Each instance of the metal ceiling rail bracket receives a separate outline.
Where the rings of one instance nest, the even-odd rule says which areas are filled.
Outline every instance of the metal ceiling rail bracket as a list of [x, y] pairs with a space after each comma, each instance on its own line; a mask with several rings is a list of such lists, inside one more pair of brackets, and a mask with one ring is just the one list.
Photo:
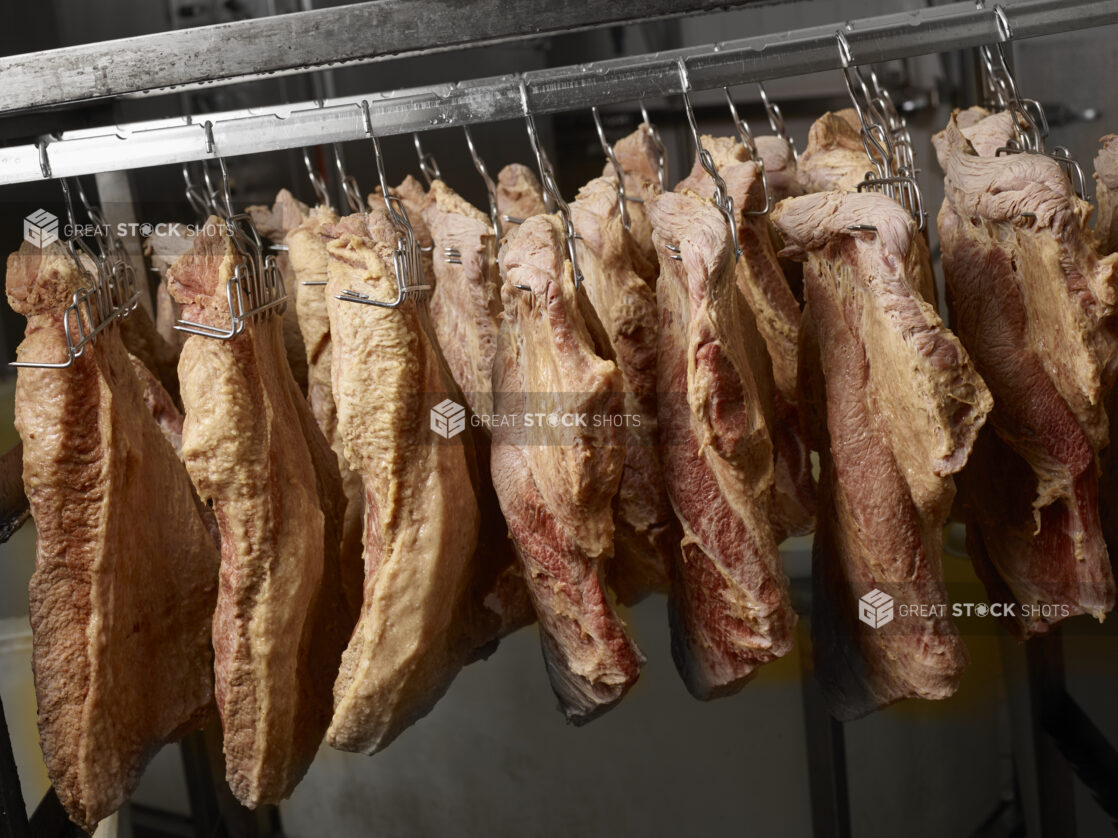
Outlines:
[[[215, 138], [226, 157], [365, 138], [359, 103], [366, 100], [379, 136], [522, 118], [521, 83], [530, 91], [533, 112], [538, 115], [681, 93], [678, 60], [685, 59], [692, 89], [703, 90], [807, 73], [841, 69], [834, 33], [841, 24], [828, 24], [775, 35], [759, 36], [704, 46], [470, 81], [304, 103], [264, 110], [244, 110], [209, 115]], [[210, 157], [196, 129], [183, 119], [166, 119], [134, 124], [68, 132], [49, 146], [53, 177], [62, 177], [186, 162]], [[976, 8], [972, 1], [862, 19], [845, 34], [860, 63], [869, 64], [923, 54], [965, 49], [997, 41], [1000, 27], [994, 11]], [[1015, 40], [1118, 23], [1118, 0], [1023, 0], [1004, 6]], [[0, 148], [0, 185], [44, 179], [36, 145]]]
[[142, 92], [177, 92], [197, 86], [226, 83], [418, 54], [542, 37], [550, 34], [755, 5], [762, 0], [645, 0], [637, 6], [606, 0], [480, 0], [377, 0], [334, 7], [157, 33], [0, 58], [0, 82], [3, 86], [0, 114]]

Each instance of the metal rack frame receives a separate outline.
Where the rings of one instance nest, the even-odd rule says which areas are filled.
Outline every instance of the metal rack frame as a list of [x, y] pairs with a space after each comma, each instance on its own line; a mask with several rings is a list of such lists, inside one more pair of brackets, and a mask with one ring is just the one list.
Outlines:
[[[199, 125], [178, 118], [68, 132], [48, 144], [49, 174], [41, 167], [39, 146], [25, 145], [0, 148], [0, 185], [114, 171], [275, 150], [365, 138], [361, 102], [365, 100], [379, 136], [523, 117], [520, 84], [528, 86], [534, 112], [543, 114], [680, 93], [679, 58], [686, 59], [693, 89], [708, 89], [841, 67], [834, 34], [841, 27], [859, 64], [974, 47], [999, 38], [995, 11], [961, 3], [707, 46], [486, 79], [266, 109], [210, 114], [213, 142]], [[162, 34], [0, 59], [0, 76], [7, 89], [0, 116], [32, 108], [64, 106], [99, 98], [299, 72], [316, 67], [493, 43], [580, 29], [749, 5], [764, 0], [646, 0], [638, 15], [618, 13], [610, 0], [519, 0], [515, 15], [497, 0], [465, 0], [470, 31], [438, 21], [446, 6], [436, 0], [381, 0], [332, 9]], [[1074, 833], [1074, 811], [1069, 802], [1073, 774], [1079, 776], [1118, 822], [1118, 755], [1069, 695], [1064, 684], [1060, 638], [1057, 634], [1005, 652], [1007, 677], [1027, 685], [1013, 701], [1022, 725], [1018, 772], [1038, 798], [1023, 815], [1031, 835], [1062, 836]], [[852, 834], [842, 725], [829, 718], [810, 672], [805, 669], [803, 690], [814, 834], [842, 838]], [[256, 821], [221, 796], [221, 778], [214, 775], [213, 748], [198, 733], [184, 742], [183, 752], [197, 834], [263, 835], [279, 826]], [[1023, 0], [1005, 5], [1014, 40], [1118, 23], [1118, 0]], [[29, 822], [25, 812], [0, 706], [0, 838], [69, 834], [57, 797], [50, 791]], [[0, 460], [0, 542], [27, 519], [26, 503], [18, 477], [19, 451], [15, 449]], [[419, 15], [433, 22], [430, 29], [408, 31], [405, 22]], [[374, 44], [362, 36], [372, 26], [380, 36]], [[228, 41], [256, 47], [229, 51]]]
[[0, 58], [0, 75], [6, 92], [0, 104], [0, 115], [124, 95], [185, 90], [303, 72], [309, 69], [357, 65], [390, 58], [508, 42], [638, 21], [643, 22], [747, 6], [773, 0], [643, 0], [639, 7], [603, 0], [457, 0], [451, 12], [444, 0], [368, 0], [347, 5], [170, 31]]
[[[685, 59], [692, 89], [701, 90], [842, 68], [834, 33], [841, 27], [858, 63], [867, 64], [988, 44], [1000, 38], [996, 11], [977, 8], [969, 1], [904, 13], [883, 15], [848, 24], [834, 23], [771, 36], [758, 36], [711, 45], [463, 82], [397, 90], [393, 92], [329, 99], [321, 105], [305, 102], [274, 108], [209, 114], [205, 118], [212, 123], [212, 144], [202, 125], [180, 118], [73, 131], [44, 146], [50, 167], [44, 167], [39, 145], [23, 145], [0, 148], [0, 185], [91, 174], [208, 159], [218, 154], [227, 157], [366, 138], [362, 102], [366, 102], [378, 137], [523, 117], [520, 84], [526, 85], [534, 114], [544, 114], [682, 93], [678, 62]], [[1118, 0], [1022, 0], [1004, 8], [1015, 40], [1118, 22]], [[0, 78], [6, 77], [0, 58]]]

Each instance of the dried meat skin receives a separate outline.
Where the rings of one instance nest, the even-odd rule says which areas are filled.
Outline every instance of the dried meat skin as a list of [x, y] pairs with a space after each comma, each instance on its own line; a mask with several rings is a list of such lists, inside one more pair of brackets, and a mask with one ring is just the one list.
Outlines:
[[[167, 441], [171, 444], [177, 456], [182, 460], [182, 436], [184, 417], [179, 408], [152, 372], [136, 356], [131, 356], [132, 368], [140, 382], [145, 403]], [[192, 491], [196, 507], [215, 546], [220, 549], [221, 540], [220, 531], [213, 510], [208, 506]]]
[[621, 374], [624, 389], [625, 441], [625, 463], [618, 492], [614, 554], [606, 566], [607, 580], [622, 604], [633, 605], [653, 591], [668, 591], [668, 565], [680, 540], [664, 485], [657, 440], [656, 393], [657, 310], [654, 292], [635, 271], [630, 237], [620, 218], [615, 183], [600, 177], [585, 184], [569, 207], [579, 243], [577, 250], [587, 298], [595, 310]]
[[[167, 288], [166, 271], [177, 259], [191, 247], [192, 231], [184, 225], [172, 225], [169, 230], [155, 232], [143, 240], [144, 255], [148, 258], [151, 272], [160, 278], [155, 290], [155, 323], [157, 331], [174, 350], [176, 358], [187, 337], [187, 333], [176, 330], [175, 325], [180, 318], [180, 313]], [[177, 381], [177, 362], [174, 374]]]
[[[602, 579], [602, 563], [610, 559], [614, 537], [612, 502], [625, 464], [620, 426], [588, 424], [569, 433], [552, 425], [530, 438], [501, 426], [495, 428], [491, 464], [494, 485], [520, 559], [523, 575], [539, 620], [544, 656], [552, 686], [568, 719], [579, 725], [614, 706], [635, 682], [644, 659], [609, 600]], [[500, 255], [504, 316], [499, 333], [493, 380], [496, 414], [520, 414], [527, 408], [612, 418], [619, 412], [621, 377], [614, 363], [599, 356], [587, 324], [582, 317], [569, 261], [565, 260], [557, 218], [535, 214], [509, 235]]]
[[1118, 135], [1110, 134], [1100, 138], [1100, 149], [1094, 160], [1095, 178], [1097, 185], [1098, 214], [1094, 230], [1101, 254], [1109, 254], [1118, 251]]
[[546, 212], [540, 182], [531, 169], [521, 164], [512, 163], [506, 166], [499, 172], [496, 185], [498, 210], [501, 215], [502, 229], [507, 237], [522, 221], [532, 216]]
[[[815, 487], [808, 448], [799, 429], [797, 382], [797, 344], [800, 327], [800, 308], [786, 279], [774, 246], [774, 231], [767, 215], [746, 215], [766, 208], [761, 169], [738, 139], [704, 136], [703, 140], [734, 201], [741, 254], [735, 263], [736, 283], [746, 302], [752, 322], [746, 330], [758, 330], [764, 341], [751, 347], [750, 361], [775, 451], [775, 489], [772, 517], [778, 543], [788, 536], [808, 534], [814, 527]], [[689, 189], [711, 200], [716, 186], [697, 160], [689, 176], [677, 186], [677, 190]]]
[[837, 112], [828, 112], [813, 123], [809, 131], [808, 143], [798, 162], [797, 178], [803, 192], [808, 193], [824, 191], [855, 191], [857, 186], [873, 168], [862, 141], [860, 123], [856, 112], [851, 109], [845, 109]]
[[[1100, 149], [1094, 160], [1098, 214], [1094, 230], [1100, 254], [1118, 253], [1118, 135], [1110, 134], [1100, 138]], [[1118, 438], [1118, 387], [1111, 384], [1106, 397], [1105, 408], [1110, 425], [1109, 432], [1110, 444], [1102, 451], [1099, 492], [1101, 524], [1113, 568], [1115, 563], [1113, 557], [1118, 556], [1118, 445], [1113, 444]], [[1106, 324], [1107, 329], [1118, 330], [1113, 317]]]
[[[457, 391], [451, 398], [459, 399], [478, 417], [487, 418], [493, 414], [492, 376], [502, 309], [494, 232], [489, 218], [438, 179], [432, 183], [423, 218], [435, 248], [434, 285], [429, 304], [430, 325]], [[492, 482], [490, 462], [491, 436], [486, 423], [471, 421], [470, 432], [475, 462], [470, 467], [478, 498], [480, 517], [473, 599], [480, 607], [479, 656], [493, 650], [497, 639], [533, 621], [535, 617]]]
[[[202, 725], [211, 712], [213, 690], [210, 624], [217, 588], [218, 553], [197, 510], [188, 475], [145, 404], [144, 392], [116, 328], [108, 328], [66, 369], [21, 368], [16, 387], [16, 426], [24, 442], [23, 479], [37, 528], [36, 567], [30, 586], [33, 662], [43, 756], [53, 787], [71, 819], [89, 832], [127, 799], [151, 756], [163, 745]], [[61, 318], [75, 291], [87, 282], [61, 244], [41, 250], [26, 245], [7, 260], [8, 303], [28, 318], [27, 334], [18, 351], [20, 361], [61, 361], [67, 356]]]
[[[1010, 356], [1018, 382], [1031, 381], [1034, 395], [1027, 400], [1016, 398], [999, 373], [1008, 371], [976, 349], [976, 357], [993, 390], [996, 405], [993, 420], [1018, 427], [1031, 420], [1027, 458], [1018, 447], [1005, 444], [994, 427], [984, 433], [972, 464], [959, 476], [961, 499], [968, 530], [968, 550], [993, 602], [1013, 603], [1017, 615], [1026, 607], [1042, 613], [1048, 605], [1074, 607], [1104, 614], [1113, 595], [1113, 582], [1089, 583], [1105, 563], [1106, 550], [1097, 521], [1098, 484], [1092, 447], [1077, 422], [1046, 379], [1035, 358]], [[973, 276], [972, 291], [963, 291], [964, 271], [952, 268], [952, 298], [965, 304], [954, 306], [958, 331], [980, 347], [994, 327], [1004, 324], [1002, 311], [1020, 308], [1008, 272], [980, 261], [975, 266], [986, 265], [982, 274]], [[1057, 478], [1066, 496], [1036, 507], [1043, 490], [1031, 462], [1046, 464], [1045, 473]], [[1014, 617], [1004, 622], [1021, 637], [1049, 631], [1049, 620]], [[981, 283], [983, 306], [973, 305]], [[1001, 288], [1003, 296], [989, 293], [991, 288]], [[951, 233], [941, 239], [951, 247]], [[1090, 560], [1078, 561], [1077, 550]], [[979, 319], [985, 320], [987, 328], [977, 326]], [[1063, 611], [1051, 610], [1053, 619]], [[952, 248], [962, 256], [963, 248]], [[1000, 342], [1007, 335], [993, 337]]]
[[749, 310], [737, 287], [728, 227], [722, 214], [708, 201], [692, 193], [666, 193], [651, 204], [654, 241], [662, 252], [669, 244], [679, 247], [681, 260], [663, 259], [656, 291], [659, 309], [658, 376], [658, 412], [664, 473], [669, 496], [683, 530], [682, 559], [672, 562], [669, 602], [673, 657], [688, 689], [696, 697], [708, 699], [736, 692], [753, 676], [760, 665], [790, 652], [795, 621], [770, 519], [774, 483], [773, 448], [752, 367], [748, 342], [764, 351], [763, 340], [755, 328], [749, 329]]
[[[500, 297], [500, 280], [496, 262], [496, 242], [489, 218], [465, 201], [441, 181], [435, 180], [431, 189], [432, 200], [424, 210], [424, 218], [440, 258], [436, 260], [434, 271], [435, 286], [429, 305], [433, 328], [451, 373], [461, 389], [470, 409], [479, 416], [492, 415], [492, 371], [502, 308]], [[456, 254], [453, 261], [442, 255], [450, 251]]]
[[[958, 339], [949, 332], [919, 289], [927, 269], [922, 239], [912, 219], [900, 205], [881, 194], [820, 192], [784, 201], [773, 215], [790, 255], [805, 261], [805, 301], [800, 378], [807, 414], [819, 421], [813, 441], [821, 460], [819, 520], [813, 550], [812, 632], [816, 673], [833, 716], [852, 720], [906, 697], [941, 699], [954, 693], [969, 656], [948, 614], [919, 612], [903, 605], [946, 605], [947, 598], [941, 565], [942, 533], [956, 491], [952, 476], [964, 465], [992, 404], [991, 396]], [[859, 620], [859, 600], [877, 589], [900, 603], [891, 621], [873, 628]], [[856, 232], [873, 219], [874, 232]]]
[[339, 220], [337, 214], [329, 208], [317, 207], [308, 212], [303, 220], [286, 235], [291, 280], [302, 287], [295, 303], [298, 310], [298, 325], [303, 338], [307, 361], [307, 402], [326, 440], [334, 451], [346, 499], [341, 550], [344, 563], [359, 562], [362, 552], [364, 493], [361, 478], [350, 469], [344, 457], [343, 445], [337, 426], [337, 413], [333, 395], [331, 370], [332, 350], [326, 299], [327, 263], [326, 241], [329, 237], [329, 228]]
[[[628, 203], [630, 222], [629, 231], [638, 250], [649, 269], [646, 275], [641, 265], [636, 266], [637, 273], [654, 285], [656, 276], [655, 268], [659, 260], [652, 241], [652, 229], [648, 214], [648, 207], [654, 198], [662, 192], [659, 176], [660, 166], [660, 154], [650, 125], [642, 122], [635, 131], [614, 143], [614, 153], [624, 174], [627, 197], [638, 199]], [[603, 176], [615, 180], [616, 174], [611, 163], [607, 163], [602, 172]]]
[[420, 303], [411, 297], [396, 309], [338, 301], [337, 295], [348, 289], [385, 302], [396, 298], [393, 262], [396, 235], [383, 207], [374, 207], [373, 212], [342, 217], [329, 236], [327, 298], [333, 356], [331, 370], [339, 429], [349, 467], [363, 478], [365, 494], [365, 580], [361, 613], [334, 684], [334, 713], [326, 741], [337, 749], [373, 754], [387, 746], [408, 726], [427, 713], [477, 649], [471, 595], [479, 516], [462, 437], [443, 440], [430, 429], [430, 411], [448, 392], [437, 353], [422, 322]]
[[[1109, 565], [1101, 562], [1076, 562], [1072, 549], [1077, 531], [1099, 531], [1099, 484], [1092, 473], [1082, 472], [1074, 483], [1075, 506], [1069, 509], [1063, 504], [1050, 504], [1039, 510], [1039, 523], [1032, 504], [1038, 487], [1035, 472], [995, 432], [984, 432], [976, 443], [971, 465], [959, 476], [960, 491], [967, 528], [966, 546], [977, 574], [985, 585], [991, 601], [1013, 607], [1018, 617], [1004, 622], [1018, 635], [1045, 634], [1058, 619], [1071, 615], [1072, 607], [1104, 614], [1110, 607], [1106, 592], [1112, 589]], [[1051, 565], [1075, 568], [1073, 573], [1051, 574]]]
[[988, 433], [999, 438], [985, 440], [974, 463], [960, 477], [961, 498], [976, 567], [993, 600], [1014, 604], [1014, 614], [1003, 621], [1021, 638], [1045, 632], [1065, 617], [1088, 613], [1100, 620], [1114, 605], [1115, 586], [1098, 511], [1098, 457], [1110, 434], [1105, 399], [1118, 355], [1111, 323], [1118, 298], [1117, 257], [1098, 258], [1087, 222], [1090, 206], [1074, 197], [1069, 181], [1054, 160], [1031, 154], [997, 155], [1013, 132], [1008, 116], [973, 110], [955, 113], [946, 130], [933, 138], [945, 176], [946, 197], [938, 219], [948, 298], [957, 330], [995, 398]]
[[177, 375], [178, 347], [165, 339], [160, 333], [155, 323], [145, 307], [140, 305], [126, 318], [122, 321], [122, 339], [129, 352], [139, 358], [156, 377], [173, 400], [177, 401], [179, 397], [179, 385]]
[[[192, 335], [183, 348], [179, 366], [184, 404], [183, 457], [200, 496], [213, 505], [222, 537], [221, 578], [213, 626], [217, 706], [222, 720], [227, 781], [237, 798], [249, 808], [286, 798], [312, 762], [332, 713], [331, 685], [354, 619], [360, 568], [343, 564], [341, 550], [344, 498], [336, 462], [288, 366], [282, 319], [271, 317], [249, 323], [241, 334], [227, 341]], [[222, 221], [212, 217], [191, 248], [170, 270], [169, 287], [187, 319], [226, 328], [230, 319], [225, 289], [239, 260]]]

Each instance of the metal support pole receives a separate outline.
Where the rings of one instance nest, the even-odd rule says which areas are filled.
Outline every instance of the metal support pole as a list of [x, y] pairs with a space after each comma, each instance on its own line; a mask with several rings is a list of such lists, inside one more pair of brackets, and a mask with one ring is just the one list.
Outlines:
[[22, 795], [21, 786], [15, 762], [3, 707], [0, 699], [0, 838], [29, 838], [28, 821]]
[[1034, 638], [1023, 644], [1008, 635], [1002, 636], [1002, 657], [1013, 735], [1013, 756], [1017, 779], [1017, 787], [1028, 838], [1073, 838], [1077, 834], [1073, 774], [1069, 765], [1043, 728], [1042, 720], [1045, 706], [1050, 706], [1055, 697], [1065, 692], [1062, 640], [1057, 629], [1048, 635]]
[[797, 627], [798, 645], [801, 663], [801, 675], [813, 833], [816, 838], [848, 838], [852, 837], [844, 731], [843, 724], [830, 717], [820, 688], [815, 679], [811, 662], [811, 645], [808, 621], [802, 618]]

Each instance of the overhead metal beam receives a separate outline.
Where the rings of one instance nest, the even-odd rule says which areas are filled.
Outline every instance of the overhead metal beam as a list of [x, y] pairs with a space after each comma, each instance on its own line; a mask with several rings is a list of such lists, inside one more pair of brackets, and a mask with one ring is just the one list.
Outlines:
[[374, 0], [342, 6], [177, 30], [0, 58], [0, 114], [75, 103], [105, 97], [231, 82], [410, 55], [545, 36], [551, 34], [755, 5], [764, 0], [643, 0], [639, 3], [619, 3], [614, 0], [477, 0]]
[[[532, 111], [541, 114], [637, 100], [644, 97], [678, 94], [681, 90], [678, 60], [685, 59], [692, 89], [708, 89], [818, 71], [837, 70], [841, 65], [834, 32], [848, 24], [838, 23], [769, 36], [760, 36], [713, 45], [530, 72], [525, 74], [328, 100], [323, 108], [307, 102], [283, 107], [208, 115], [212, 123], [212, 149], [202, 126], [176, 119], [71, 132], [45, 147], [51, 177], [74, 176], [356, 140], [367, 136], [360, 105], [367, 100], [375, 134], [382, 136], [522, 117], [520, 84], [525, 83]], [[993, 9], [978, 10], [971, 1], [860, 20], [845, 32], [856, 63], [870, 63], [976, 46], [998, 40], [998, 27]], [[1118, 23], [1118, 0], [1024, 0], [1005, 7], [1015, 39]], [[34, 144], [0, 149], [0, 185], [44, 179], [39, 150]]]

